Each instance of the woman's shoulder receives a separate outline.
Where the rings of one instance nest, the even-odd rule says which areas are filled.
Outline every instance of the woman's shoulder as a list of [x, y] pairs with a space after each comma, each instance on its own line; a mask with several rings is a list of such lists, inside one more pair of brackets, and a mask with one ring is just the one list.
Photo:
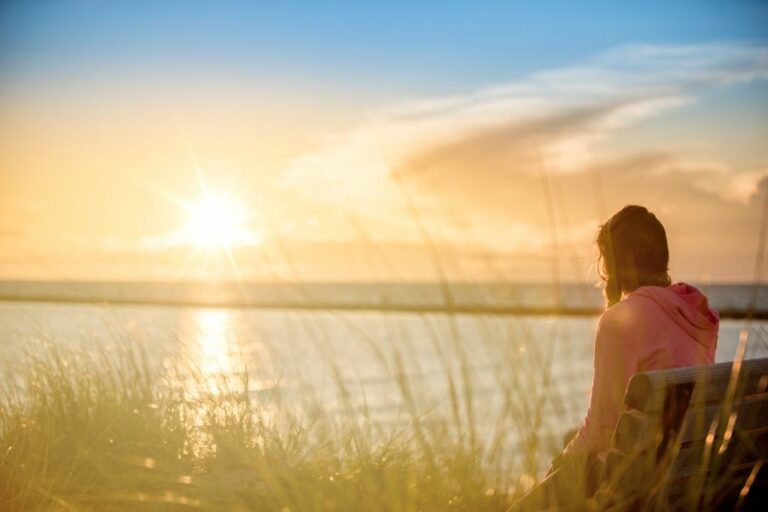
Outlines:
[[655, 315], [655, 304], [642, 295], [630, 294], [619, 302], [610, 307], [604, 311], [599, 320], [599, 327], [622, 331], [629, 330], [633, 331], [646, 325], [649, 319]]

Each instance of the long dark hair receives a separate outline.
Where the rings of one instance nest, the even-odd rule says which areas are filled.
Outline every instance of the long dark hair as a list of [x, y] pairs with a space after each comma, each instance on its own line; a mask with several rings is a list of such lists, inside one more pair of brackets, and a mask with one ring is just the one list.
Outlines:
[[657, 217], [642, 206], [627, 205], [600, 227], [596, 242], [600, 253], [599, 258], [598, 273], [605, 283], [605, 294], [609, 306], [619, 302], [623, 292], [631, 292], [642, 286], [666, 286], [672, 283], [668, 271], [669, 253], [665, 229]]

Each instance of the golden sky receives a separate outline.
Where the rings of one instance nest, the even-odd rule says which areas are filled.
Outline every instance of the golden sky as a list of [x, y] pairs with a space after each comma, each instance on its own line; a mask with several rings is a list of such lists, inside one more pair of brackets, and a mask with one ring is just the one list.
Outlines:
[[[140, 59], [119, 60], [120, 44], [99, 53], [120, 63], [70, 62], [78, 52], [59, 56], [45, 33], [19, 29], [9, 36], [0, 92], [0, 279], [303, 279], [314, 280], [433, 279], [442, 273], [453, 279], [592, 280], [593, 242], [598, 222], [626, 204], [645, 204], [668, 228], [673, 279], [727, 281], [752, 279], [768, 169], [768, 47], [754, 41], [593, 45], [575, 56], [563, 49], [536, 63], [514, 67], [497, 54], [499, 73], [478, 73], [477, 80], [442, 78], [473, 67], [458, 61], [408, 77], [395, 77], [383, 61], [381, 70], [362, 69], [368, 49], [339, 63], [338, 73], [311, 68], [312, 51], [291, 58], [307, 63], [307, 70], [282, 70], [280, 53], [260, 75], [234, 58], [220, 66], [141, 64], [152, 48], [137, 50]], [[40, 66], [18, 64], [33, 47]], [[379, 83], [369, 76], [388, 71]]]

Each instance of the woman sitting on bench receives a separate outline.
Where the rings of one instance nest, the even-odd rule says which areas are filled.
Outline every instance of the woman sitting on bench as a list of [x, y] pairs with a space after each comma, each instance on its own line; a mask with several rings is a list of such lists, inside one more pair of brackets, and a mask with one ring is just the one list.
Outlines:
[[524, 511], [565, 505], [570, 509], [575, 508], [594, 492], [597, 467], [608, 449], [619, 416], [623, 409], [623, 396], [631, 376], [637, 372], [714, 363], [719, 321], [718, 312], [709, 308], [707, 298], [694, 287], [685, 283], [672, 284], [668, 271], [669, 252], [664, 228], [658, 219], [644, 207], [631, 205], [622, 209], [600, 227], [597, 243], [600, 254], [600, 275], [604, 282], [607, 308], [598, 321], [594, 352], [594, 373], [589, 407], [581, 427], [562, 453], [554, 461], [545, 480], [531, 491], [519, 504]]

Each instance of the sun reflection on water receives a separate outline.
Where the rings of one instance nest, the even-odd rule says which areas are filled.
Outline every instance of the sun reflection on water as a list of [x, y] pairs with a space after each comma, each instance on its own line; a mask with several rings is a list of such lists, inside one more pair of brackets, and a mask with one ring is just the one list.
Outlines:
[[197, 313], [195, 318], [198, 331], [197, 339], [199, 346], [201, 368], [206, 376], [228, 375], [233, 372], [234, 363], [233, 358], [239, 354], [234, 354], [231, 345], [232, 320], [228, 312], [221, 310], [205, 310]]
[[188, 323], [186, 331], [185, 350], [189, 362], [208, 391], [215, 392], [221, 391], [221, 387], [232, 377], [241, 373], [246, 370], [246, 365], [239, 347], [235, 330], [235, 320], [230, 312], [224, 310], [208, 309], [194, 311], [188, 318]]
[[258, 338], [257, 333], [244, 329], [238, 313], [222, 309], [204, 309], [195, 311], [188, 317], [186, 330], [185, 350], [188, 361], [194, 369], [197, 377], [202, 382], [209, 392], [220, 393], [226, 388], [233, 391], [243, 384], [242, 376], [248, 375], [248, 391], [262, 391], [276, 386], [270, 353]]

